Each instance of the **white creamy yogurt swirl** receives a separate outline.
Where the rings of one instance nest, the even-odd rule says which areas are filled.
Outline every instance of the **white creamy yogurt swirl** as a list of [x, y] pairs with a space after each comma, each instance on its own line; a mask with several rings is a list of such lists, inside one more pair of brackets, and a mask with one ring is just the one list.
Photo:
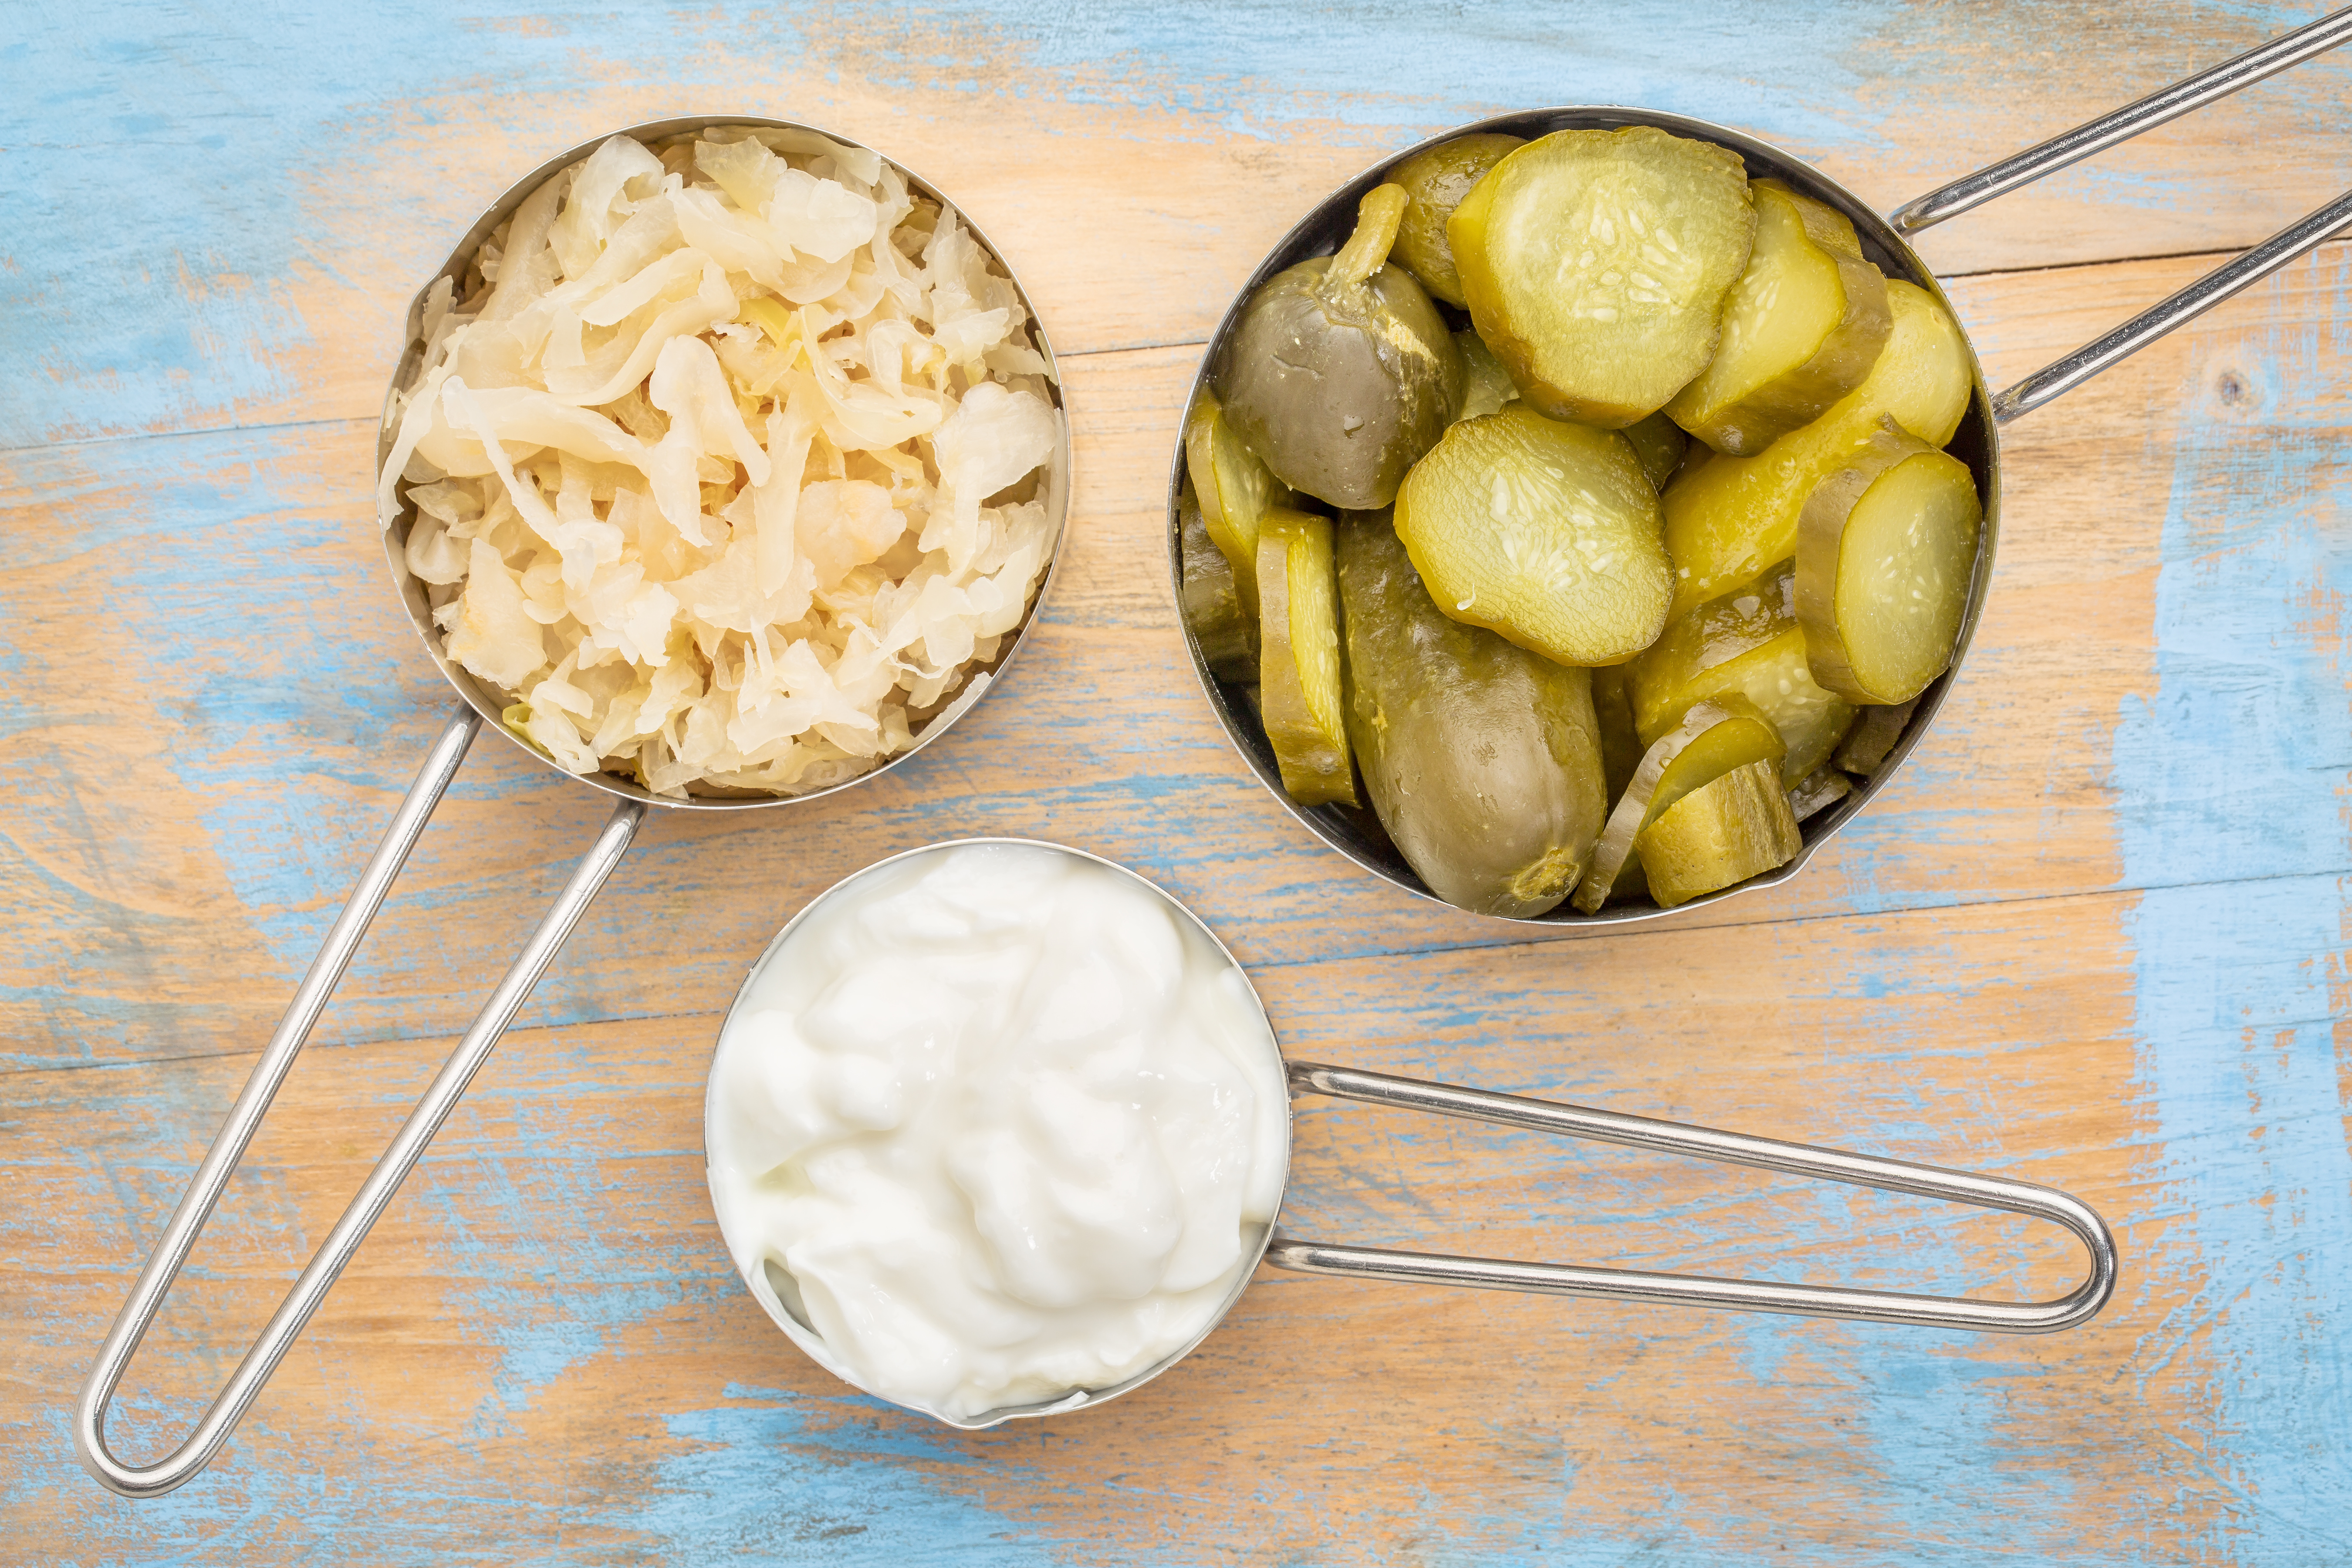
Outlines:
[[721, 1230], [748, 1284], [795, 1341], [835, 1374], [879, 1396], [961, 1423], [1118, 1384], [1187, 1347], [1213, 1322], [1257, 1257], [1281, 1196], [1288, 1143], [1287, 1097], [1271, 1028], [1240, 970], [1187, 915], [1138, 878], [1051, 846], [998, 841], [921, 852], [853, 879], [822, 899], [761, 963], [722, 1030], [707, 1104], [708, 1174]]

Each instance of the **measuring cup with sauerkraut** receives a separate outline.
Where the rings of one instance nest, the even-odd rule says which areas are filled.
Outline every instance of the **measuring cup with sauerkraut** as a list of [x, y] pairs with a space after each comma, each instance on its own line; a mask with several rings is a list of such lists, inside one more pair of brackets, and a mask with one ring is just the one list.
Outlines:
[[1016, 284], [953, 207], [875, 153], [800, 128], [749, 124], [613, 137], [545, 179], [423, 296], [415, 366], [390, 404], [377, 502], [386, 528], [414, 510], [396, 559], [421, 588], [428, 643], [489, 696], [505, 728], [571, 773], [625, 777], [657, 798], [810, 794], [862, 775], [909, 751], [935, 719], [977, 690], [1041, 590], [1058, 536], [1067, 446], [1053, 362]]

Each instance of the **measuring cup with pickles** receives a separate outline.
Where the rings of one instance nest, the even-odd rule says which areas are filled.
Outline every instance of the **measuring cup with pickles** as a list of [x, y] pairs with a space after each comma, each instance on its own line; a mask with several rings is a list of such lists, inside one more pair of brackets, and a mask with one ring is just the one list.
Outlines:
[[1189, 408], [1171, 486], [1171, 546], [1188, 637], [1211, 700], [1246, 759], [1314, 833], [1397, 886], [1493, 917], [1598, 923], [1634, 920], [1783, 879], [1884, 784], [1938, 707], [1983, 606], [1998, 521], [1998, 425], [2057, 395], [2328, 238], [2352, 219], [2347, 195], [1995, 398], [1941, 290], [1904, 237], [2352, 37], [2352, 9], [2322, 19], [1880, 216], [1839, 184], [1769, 144], [1707, 122], [1643, 110], [1560, 108], [1505, 115], [1433, 140], [1360, 176], [1313, 212], [1270, 255], [1214, 334]]

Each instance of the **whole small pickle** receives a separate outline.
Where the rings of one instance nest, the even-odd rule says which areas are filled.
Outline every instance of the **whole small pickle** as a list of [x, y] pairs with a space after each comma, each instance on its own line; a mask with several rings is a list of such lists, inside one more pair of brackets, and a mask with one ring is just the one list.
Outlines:
[[1391, 181], [1405, 190], [1409, 199], [1395, 244], [1394, 258], [1410, 270], [1432, 296], [1460, 307], [1466, 303], [1445, 225], [1456, 208], [1480, 179], [1507, 154], [1525, 143], [1522, 138], [1492, 133], [1458, 137], [1414, 156], [1391, 172]]
[[1606, 810], [1605, 782], [1587, 670], [1560, 666], [1443, 614], [1431, 599], [1385, 512], [1349, 512], [1338, 524], [1336, 549], [1346, 648], [1347, 727], [1374, 810], [1408, 862], [1442, 899], [1477, 912], [1517, 918], [1539, 916], [1561, 901], [1582, 876]]
[[1284, 483], [1341, 509], [1370, 509], [1390, 505], [1408, 468], [1438, 440], [1463, 403], [1465, 370], [1451, 333], [1423, 289], [1402, 268], [1384, 266], [1407, 202], [1402, 187], [1378, 186], [1362, 199], [1357, 229], [1336, 257], [1302, 261], [1266, 282], [1249, 299], [1212, 369], [1212, 382], [1231, 427]]
[[1225, 682], [1246, 682], [1257, 679], [1256, 626], [1250, 608], [1244, 605], [1231, 562], [1211, 539], [1194, 493], [1188, 485], [1180, 500], [1181, 610], [1212, 676]]

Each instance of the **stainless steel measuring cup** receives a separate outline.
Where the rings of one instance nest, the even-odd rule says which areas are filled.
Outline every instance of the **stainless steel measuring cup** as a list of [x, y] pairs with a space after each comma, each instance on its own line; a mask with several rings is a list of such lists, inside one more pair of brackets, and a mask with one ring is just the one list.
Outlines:
[[[414, 846], [484, 723], [546, 767], [557, 767], [500, 722], [505, 700], [445, 656], [423, 586], [407, 569], [404, 548], [415, 510], [404, 500], [380, 522], [390, 574], [430, 659], [462, 699], [428, 750], [425, 760], [142, 1271], [102, 1345], [75, 1406], [74, 1438], [81, 1463], [107, 1488], [130, 1498], [157, 1497], [190, 1480], [213, 1458], [339, 1277], [625, 853], [650, 806], [698, 814], [789, 808], [866, 783], [888, 772], [939, 737], [976, 703], [1021, 646], [1051, 584], [1066, 523], [1071, 462], [1067, 419], [1051, 344], [1034, 304], [999, 250], [958, 208], [967, 228], [1013, 280], [1049, 370], [1060, 431], [1045, 485], [1054, 549], [1035, 595], [995, 661], [920, 730], [911, 747], [866, 774], [797, 796], [716, 793], [678, 798], [658, 795], [619, 775], [560, 773], [615, 799], [607, 822], [337, 1223], [189, 1436], [168, 1455], [143, 1467], [124, 1463], [107, 1447], [103, 1424], [113, 1395], [226, 1186]], [[432, 284], [445, 277], [460, 285], [479, 247], [536, 189], [618, 134], [654, 145], [722, 125], [814, 132], [861, 152], [864, 144], [802, 122], [744, 115], [702, 115], [616, 128], [559, 154], [514, 184], [477, 222], [409, 305], [404, 352], [388, 388], [375, 460], [380, 471], [393, 443], [396, 395], [414, 382], [424, 348], [423, 310]], [[952, 206], [942, 192], [888, 159], [919, 194]]]
[[[1191, 406], [1252, 294], [1276, 273], [1304, 259], [1334, 253], [1354, 229], [1360, 198], [1419, 153], [1469, 133], [1502, 133], [1531, 140], [1557, 131], [1645, 125], [1727, 147], [1742, 155], [1751, 177], [1772, 177], [1842, 212], [1852, 221], [1864, 254], [1890, 276], [1917, 284], [1950, 310], [1950, 302], [1907, 237], [2352, 39], [2352, 8], [2347, 6], [1912, 201], [1884, 218], [1846, 187], [1791, 155], [1752, 136], [1688, 117], [1635, 107], [1564, 107], [1513, 112], [1456, 128], [1381, 161], [1324, 200], [1284, 237], [1243, 287], [1206, 347], [1187, 406]], [[1685, 910], [1787, 880], [1889, 784], [1944, 704], [1983, 614], [1998, 541], [2000, 516], [1999, 426], [2056, 398], [2336, 236], [2352, 222], [2352, 194], [2346, 194], [2091, 342], [1995, 395], [1969, 344], [1973, 389], [1968, 412], [1948, 449], [1969, 467], [1984, 506], [1980, 542], [1969, 595], [1949, 668], [1920, 695], [1903, 734], [1879, 767], [1842, 800], [1802, 824], [1802, 847], [1790, 860], [1772, 870], [1676, 907]], [[1437, 900], [1366, 811], [1298, 805], [1283, 787], [1271, 742], [1239, 687], [1217, 680], [1188, 626], [1185, 635], [1202, 689], [1231, 742], [1279, 803], [1311, 833], [1363, 868], [1409, 893]], [[1565, 902], [1539, 917], [1490, 917], [1576, 926], [1614, 925], [1654, 919], [1667, 912], [1648, 902], [1612, 903], [1587, 915]], [[1179, 435], [1168, 488], [1168, 552], [1179, 605], [1182, 603], [1180, 492], [1185, 479], [1185, 451]]]
[[[2097, 1314], [2110, 1296], [2118, 1273], [2114, 1237], [2103, 1218], [2077, 1197], [2038, 1184], [1496, 1092], [1294, 1060], [1278, 1061], [1291, 1097], [1314, 1094], [1775, 1171], [2022, 1215], [2063, 1226], [2088, 1252], [2089, 1272], [2074, 1289], [2049, 1301], [2018, 1302], [1421, 1253], [1295, 1238], [1280, 1234], [1278, 1213], [1212, 1316], [1188, 1343], [1142, 1371], [1104, 1388], [1076, 1390], [1048, 1402], [994, 1409], [966, 1422], [919, 1408], [919, 1412], [962, 1429], [982, 1429], [1012, 1419], [1055, 1415], [1099, 1404], [1155, 1378], [1192, 1352], [1223, 1320], [1250, 1284], [1257, 1261], [1290, 1271], [1383, 1280], [1748, 1310], [2001, 1333], [2049, 1333], [2078, 1326]], [[1046, 850], [1108, 868], [1152, 893], [1174, 919], [1203, 936], [1248, 986], [1246, 973], [1209, 927], [1175, 897], [1124, 866], [1087, 852], [1025, 838], [980, 837], [942, 842], [890, 857], [841, 879], [788, 921], [751, 966], [727, 1016], [730, 1025], [765, 968], [825, 903], [862, 880], [905, 862], [978, 845], [1021, 846]], [[823, 1364], [831, 1364], [814, 1329], [793, 1314], [771, 1282], [746, 1275], [745, 1285], [782, 1331]], [[719, 1091], [715, 1072], [705, 1089], [706, 1171]], [[1286, 1190], [1291, 1123], [1287, 1100], [1283, 1108]]]

